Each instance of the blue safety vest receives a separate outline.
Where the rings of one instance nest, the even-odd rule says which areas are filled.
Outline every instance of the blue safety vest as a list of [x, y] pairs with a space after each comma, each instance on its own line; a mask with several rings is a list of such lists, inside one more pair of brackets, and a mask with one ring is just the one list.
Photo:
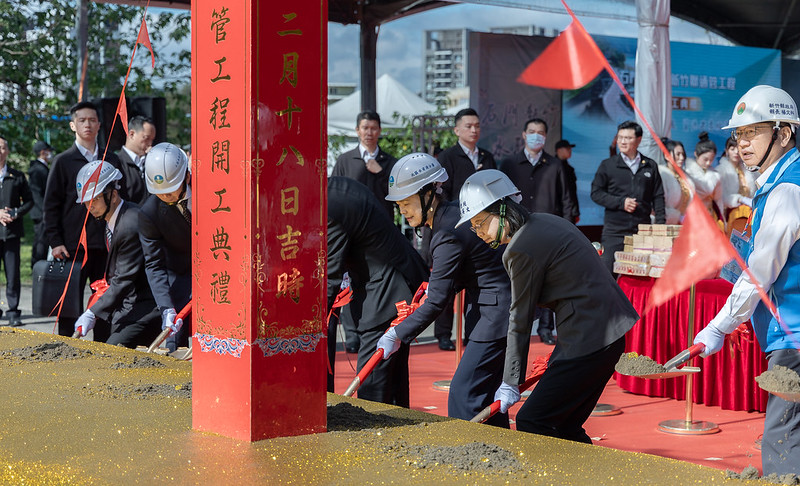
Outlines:
[[[755, 332], [762, 350], [768, 352], [780, 349], [792, 349], [796, 347], [794, 342], [800, 342], [800, 242], [796, 242], [791, 248], [786, 262], [771, 288], [765, 289], [776, 306], [783, 322], [792, 336], [776, 320], [763, 302], [759, 301], [751, 320]], [[748, 251], [748, 260], [759, 230], [769, 192], [779, 184], [790, 183], [800, 186], [800, 152], [795, 148], [781, 158], [765, 184], [757, 190], [753, 200], [752, 236]], [[800, 208], [783, 208], [787, 211], [798, 211]]]

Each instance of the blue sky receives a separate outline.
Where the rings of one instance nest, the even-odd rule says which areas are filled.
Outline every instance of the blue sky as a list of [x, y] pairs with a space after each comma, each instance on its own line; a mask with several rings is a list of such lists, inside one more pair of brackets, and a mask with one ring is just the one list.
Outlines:
[[[459, 4], [436, 9], [407, 17], [382, 25], [379, 32], [377, 54], [377, 75], [390, 74], [412, 91], [420, 93], [422, 80], [422, 38], [424, 30], [466, 28], [478, 31], [489, 31], [490, 27], [530, 25], [561, 30], [568, 26], [571, 17], [562, 12], [560, 2], [543, 2], [556, 8], [546, 7], [546, 12], [511, 8]], [[635, 10], [632, 4], [576, 0], [570, 3], [580, 20], [591, 34], [600, 34], [633, 37], [637, 36], [638, 27], [635, 21]], [[357, 25], [343, 25], [329, 22], [329, 83], [359, 83], [360, 74], [359, 59], [359, 29]], [[730, 45], [727, 41], [692, 24], [673, 17], [670, 22], [670, 39], [676, 41]], [[589, 16], [586, 12], [595, 8], [600, 3], [604, 3], [615, 13], [602, 17]]]

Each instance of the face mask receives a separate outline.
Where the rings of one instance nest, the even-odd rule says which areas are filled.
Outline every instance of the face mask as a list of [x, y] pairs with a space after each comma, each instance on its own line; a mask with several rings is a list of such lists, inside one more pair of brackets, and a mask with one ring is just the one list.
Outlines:
[[526, 143], [528, 147], [532, 150], [536, 151], [541, 150], [544, 145], [545, 141], [545, 137], [540, 134], [536, 133], [526, 134]]

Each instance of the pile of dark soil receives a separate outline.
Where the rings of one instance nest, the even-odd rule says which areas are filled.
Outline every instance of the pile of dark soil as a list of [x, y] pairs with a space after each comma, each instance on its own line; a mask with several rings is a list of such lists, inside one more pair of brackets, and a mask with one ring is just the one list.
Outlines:
[[629, 376], [639, 376], [663, 373], [666, 371], [665, 367], [646, 356], [640, 355], [634, 352], [623, 353], [615, 367], [615, 369], [618, 373]]
[[760, 387], [765, 390], [791, 394], [800, 393], [800, 375], [790, 368], [779, 365], [775, 365], [773, 368], [764, 372], [755, 378]]
[[394, 427], [419, 424], [417, 420], [394, 417], [384, 414], [377, 414], [368, 412], [362, 408], [354, 406], [348, 403], [340, 403], [333, 406], [329, 405], [327, 408], [327, 425], [328, 431], [357, 431], [365, 429]]
[[740, 474], [735, 472], [736, 471], [726, 470], [727, 479], [744, 480], [759, 480], [762, 482], [785, 485], [800, 485], [800, 477], [794, 474], [790, 474], [778, 475], [774, 473], [763, 477], [759, 476], [758, 469], [752, 466], [745, 467]]
[[523, 469], [515, 455], [508, 451], [495, 445], [481, 442], [474, 442], [462, 445], [452, 446], [434, 446], [409, 444], [404, 441], [400, 441], [383, 447], [383, 452], [397, 459], [403, 459], [411, 466], [422, 469], [437, 466], [446, 466], [463, 472], [515, 472]]
[[128, 362], [122, 361], [117, 362], [111, 365], [111, 369], [130, 369], [153, 368], [162, 368], [167, 366], [165, 364], [148, 356], [134, 356], [132, 361]]
[[54, 341], [26, 347], [9, 350], [0, 355], [4, 358], [18, 361], [37, 362], [47, 362], [82, 358], [93, 354], [91, 351], [74, 347], [60, 341]]
[[83, 392], [90, 396], [99, 395], [105, 397], [116, 399], [135, 399], [139, 400], [153, 398], [191, 398], [192, 385], [191, 381], [180, 385], [168, 384], [130, 384], [126, 385], [108, 384], [97, 387], [93, 387], [83, 386]]

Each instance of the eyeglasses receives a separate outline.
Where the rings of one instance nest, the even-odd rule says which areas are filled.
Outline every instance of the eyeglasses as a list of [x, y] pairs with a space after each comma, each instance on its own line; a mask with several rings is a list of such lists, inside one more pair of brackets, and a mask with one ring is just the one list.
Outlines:
[[481, 228], [486, 221], [491, 215], [491, 214], [492, 213], [488, 214], [487, 215], [479, 224], [470, 226], [470, 230], [474, 233], [477, 233], [477, 230]]
[[736, 141], [743, 140], [749, 141], [753, 139], [757, 134], [760, 129], [770, 129], [774, 127], [766, 125], [759, 125], [761, 126], [750, 127], [734, 130], [731, 133], [731, 138]]
[[618, 136], [616, 137], [618, 141], [627, 142], [633, 141], [638, 137], [632, 136]]

